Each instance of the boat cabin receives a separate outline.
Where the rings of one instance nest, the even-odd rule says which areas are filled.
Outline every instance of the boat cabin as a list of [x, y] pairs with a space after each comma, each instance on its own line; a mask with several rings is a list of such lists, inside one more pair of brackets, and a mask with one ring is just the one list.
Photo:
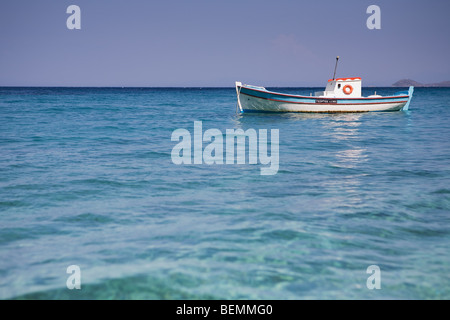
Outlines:
[[353, 77], [351, 78], [342, 78], [332, 79], [328, 80], [327, 86], [326, 86], [325, 91], [314, 92], [316, 97], [339, 98], [361, 98], [361, 77]]

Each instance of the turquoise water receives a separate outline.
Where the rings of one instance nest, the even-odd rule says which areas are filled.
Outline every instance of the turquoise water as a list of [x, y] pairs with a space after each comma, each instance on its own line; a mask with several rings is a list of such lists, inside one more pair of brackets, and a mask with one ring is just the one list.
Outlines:
[[[234, 88], [221, 89], [0, 88], [0, 298], [67, 299], [450, 299], [450, 89], [417, 88], [408, 112], [351, 114], [235, 114], [236, 98]], [[261, 176], [260, 165], [174, 165], [171, 160], [172, 132], [179, 127], [193, 132], [194, 121], [203, 121], [203, 129], [279, 129], [280, 165], [277, 175]], [[81, 290], [69, 290], [66, 286], [68, 265], [78, 265], [81, 270]], [[377, 264], [381, 270], [381, 290], [368, 290], [366, 268]], [[300, 88], [276, 90], [308, 95], [318, 89]], [[391, 94], [399, 90], [388, 88], [373, 88], [363, 93]]]

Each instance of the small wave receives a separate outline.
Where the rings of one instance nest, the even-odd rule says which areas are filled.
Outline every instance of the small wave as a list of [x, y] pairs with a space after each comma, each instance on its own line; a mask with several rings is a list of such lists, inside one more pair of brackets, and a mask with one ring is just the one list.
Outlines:
[[53, 227], [47, 226], [41, 226], [32, 226], [28, 228], [5, 228], [0, 231], [0, 244], [4, 244], [16, 241], [24, 240], [29, 239], [35, 239], [40, 237], [44, 235], [50, 235], [61, 234], [61, 231]]
[[98, 178], [89, 178], [85, 179], [77, 180], [73, 180], [70, 182], [75, 184], [82, 185], [89, 185], [108, 186], [117, 187], [126, 186], [128, 182], [125, 182], [113, 180]]
[[179, 287], [190, 287], [200, 285], [200, 280], [192, 278], [183, 274], [177, 274], [164, 279], [155, 278], [146, 275], [132, 276], [114, 279], [105, 279], [99, 283], [91, 284], [84, 284], [81, 290], [68, 290], [66, 287], [62, 288], [39, 291], [16, 296], [10, 299], [19, 300], [51, 300], [55, 299], [60, 300], [94, 299], [101, 300], [111, 299], [115, 300], [120, 299], [132, 300], [136, 299], [141, 300], [168, 300], [191, 299], [218, 299], [210, 294], [202, 294], [188, 293], [187, 290], [180, 289]]
[[84, 214], [74, 215], [76, 216], [61, 217], [54, 220], [57, 221], [71, 223], [80, 224], [84, 226], [103, 225], [102, 224], [114, 222], [115, 220], [108, 216], [98, 214], [88, 213], [82, 213]]
[[19, 207], [25, 206], [27, 205], [26, 202], [18, 200], [11, 200], [9, 201], [0, 201], [0, 208], [4, 208]]
[[432, 194], [450, 194], [450, 189], [447, 189], [443, 188], [445, 189], [440, 189], [433, 192], [430, 193]]
[[291, 230], [273, 230], [275, 231], [266, 232], [263, 236], [268, 238], [272, 241], [273, 240], [281, 240], [279, 241], [288, 240], [299, 240], [307, 238], [313, 238], [309, 235], [305, 233], [301, 233], [297, 231]]

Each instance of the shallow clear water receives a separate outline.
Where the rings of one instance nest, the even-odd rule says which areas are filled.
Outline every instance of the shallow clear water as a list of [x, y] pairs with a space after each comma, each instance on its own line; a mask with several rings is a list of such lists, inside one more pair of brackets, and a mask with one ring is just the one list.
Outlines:
[[[98, 299], [363, 299], [450, 299], [450, 89], [417, 88], [409, 112], [349, 114], [235, 114], [235, 89], [0, 88], [0, 298], [67, 299], [79, 298]], [[261, 165], [174, 165], [170, 153], [176, 142], [170, 141], [173, 130], [183, 127], [193, 133], [194, 121], [203, 121], [203, 129], [279, 129], [280, 165], [277, 175], [260, 176]], [[74, 264], [80, 266], [82, 290], [68, 290], [66, 267]], [[381, 270], [381, 290], [369, 290], [366, 286], [368, 265], [378, 265]], [[372, 88], [363, 93], [391, 94], [399, 90], [390, 88]], [[301, 88], [276, 90], [307, 95], [317, 89]]]

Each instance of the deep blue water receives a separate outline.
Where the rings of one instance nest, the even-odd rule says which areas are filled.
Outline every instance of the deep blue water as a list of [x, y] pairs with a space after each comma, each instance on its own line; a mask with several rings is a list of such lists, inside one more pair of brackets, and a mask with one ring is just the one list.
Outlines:
[[[348, 114], [235, 114], [236, 98], [234, 89], [44, 88], [0, 88], [0, 298], [67, 299], [450, 299], [450, 88], [417, 88], [408, 112]], [[271, 176], [260, 176], [261, 165], [174, 165], [171, 160], [172, 132], [179, 127], [193, 132], [194, 121], [203, 121], [203, 129], [279, 129], [279, 172]], [[66, 289], [67, 267], [76, 264], [81, 268], [81, 290]], [[381, 290], [368, 290], [366, 268], [375, 264], [381, 268]], [[390, 94], [399, 90], [391, 88], [371, 88], [362, 93]], [[276, 89], [308, 95], [317, 89]]]

